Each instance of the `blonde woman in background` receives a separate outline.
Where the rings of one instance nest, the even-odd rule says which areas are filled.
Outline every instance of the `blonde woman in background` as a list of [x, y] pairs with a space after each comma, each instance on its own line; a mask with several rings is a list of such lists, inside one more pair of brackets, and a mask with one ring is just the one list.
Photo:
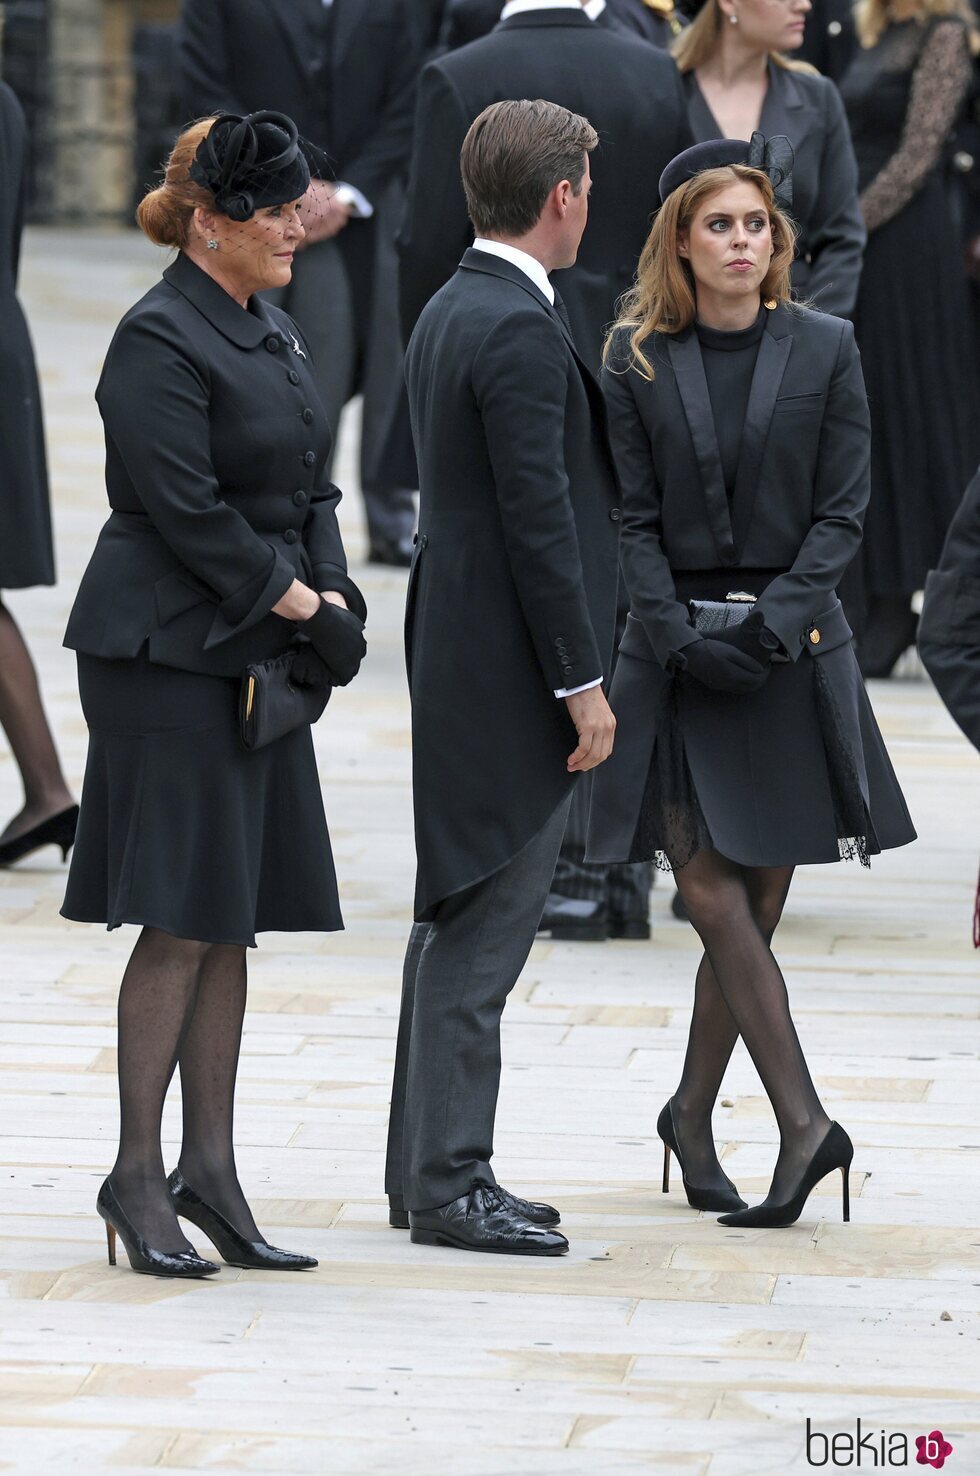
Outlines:
[[865, 676], [888, 676], [904, 650], [915, 641], [916, 621], [910, 601], [939, 559], [947, 529], [980, 455], [976, 343], [961, 259], [961, 245], [944, 165], [946, 144], [967, 100], [978, 43], [975, 21], [963, 0], [865, 0], [856, 9], [860, 50], [840, 84], [858, 160], [861, 207], [869, 238], [855, 321], [870, 399], [873, 431], [872, 492], [859, 571], [863, 578], [861, 662]]
[[841, 99], [834, 84], [805, 63], [792, 61], [786, 54], [801, 47], [812, 0], [684, 0], [692, 21], [671, 48], [688, 90], [691, 127], [697, 141], [724, 138], [746, 139], [758, 130], [768, 137], [783, 135], [790, 139], [795, 157], [792, 181], [780, 190], [780, 204], [799, 228], [792, 272], [793, 294], [821, 311], [849, 317], [856, 301], [865, 235], [857, 199], [857, 170]]

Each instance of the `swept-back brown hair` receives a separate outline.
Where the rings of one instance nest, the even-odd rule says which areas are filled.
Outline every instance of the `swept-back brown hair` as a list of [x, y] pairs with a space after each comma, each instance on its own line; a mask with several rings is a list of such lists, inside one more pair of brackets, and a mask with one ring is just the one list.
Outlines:
[[563, 180], [569, 180], [575, 194], [580, 195], [586, 166], [586, 157], [598, 144], [598, 135], [588, 120], [555, 103], [539, 100], [504, 100], [486, 108], [473, 122], [464, 140], [459, 161], [470, 219], [477, 235], [523, 236], [536, 225], [550, 191]]
[[689, 229], [697, 213], [709, 198], [739, 180], [758, 186], [771, 225], [774, 253], [759, 292], [763, 299], [784, 303], [791, 298], [790, 272], [794, 256], [795, 229], [788, 216], [778, 208], [770, 179], [760, 170], [739, 164], [705, 170], [675, 189], [659, 209], [640, 257], [634, 286], [619, 302], [617, 318], [607, 337], [603, 356], [606, 361], [613, 336], [624, 330], [629, 334], [630, 362], [645, 378], [653, 380], [653, 367], [643, 351], [643, 344], [655, 331], [674, 335], [687, 329], [695, 319], [695, 280], [689, 262], [678, 253], [678, 234]]

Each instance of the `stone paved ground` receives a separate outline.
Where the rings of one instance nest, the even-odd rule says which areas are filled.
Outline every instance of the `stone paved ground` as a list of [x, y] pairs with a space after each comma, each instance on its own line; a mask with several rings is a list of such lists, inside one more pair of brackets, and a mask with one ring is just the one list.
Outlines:
[[[842, 1225], [836, 1176], [791, 1230], [734, 1233], [661, 1194], [654, 1123], [681, 1063], [696, 953], [692, 932], [669, 917], [667, 887], [655, 890], [653, 943], [536, 947], [507, 1017], [497, 1157], [504, 1182], [559, 1202], [573, 1247], [565, 1261], [538, 1263], [417, 1248], [387, 1226], [380, 1191], [387, 1094], [412, 883], [407, 706], [399, 643], [402, 576], [361, 570], [371, 609], [371, 660], [357, 686], [335, 699], [317, 737], [349, 928], [338, 938], [267, 936], [255, 957], [239, 1094], [240, 1168], [262, 1224], [280, 1241], [318, 1254], [321, 1269], [305, 1278], [224, 1270], [216, 1284], [175, 1285], [109, 1268], [93, 1198], [114, 1151], [114, 993], [132, 937], [61, 922], [62, 865], [51, 852], [0, 875], [0, 1472], [103, 1472], [408, 1473], [729, 1476], [808, 1471], [804, 1429], [878, 1434], [945, 1432], [956, 1476], [980, 1471], [977, 1340], [980, 1312], [977, 966], [968, 938], [977, 853], [980, 777], [975, 759], [922, 678], [876, 686], [874, 701], [922, 836], [917, 846], [858, 867], [813, 868], [799, 877], [779, 939], [804, 1041], [823, 1092], [856, 1141], [853, 1223]], [[156, 273], [155, 255], [133, 237], [32, 234], [23, 283], [42, 361], [56, 502], [61, 586], [13, 597], [41, 664], [49, 708], [76, 785], [86, 750], [71, 658], [59, 645], [72, 592], [103, 515], [102, 443], [91, 394], [112, 324]], [[774, 1123], [747, 1058], [737, 1056], [715, 1122], [726, 1165], [750, 1200], [762, 1195], [774, 1154]], [[18, 804], [14, 765], [0, 750], [0, 815]], [[356, 494], [344, 512], [355, 567], [363, 551]], [[176, 1107], [165, 1124], [169, 1159], [176, 1158]], [[348, 436], [340, 480], [353, 484]]]

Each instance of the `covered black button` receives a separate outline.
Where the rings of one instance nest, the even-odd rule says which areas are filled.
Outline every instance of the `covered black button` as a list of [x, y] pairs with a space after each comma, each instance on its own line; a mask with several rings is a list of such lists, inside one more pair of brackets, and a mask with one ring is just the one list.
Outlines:
[[312, 451], [308, 451], [303, 456], [303, 462], [306, 466], [311, 467], [315, 465], [316, 461], [316, 454]]
[[619, 522], [621, 519], [621, 512], [619, 508], [612, 508], [609, 514], [610, 520], [614, 522]]
[[564, 664], [562, 670], [567, 675], [571, 675], [573, 668], [570, 664]]
[[312, 424], [314, 417], [314, 411], [309, 407], [305, 407], [302, 412], [302, 418], [305, 424]]
[[302, 506], [307, 502], [308, 498], [307, 493], [302, 490], [298, 490], [293, 494], [292, 501], [297, 506]]
[[288, 544], [292, 544], [296, 542], [299, 536], [295, 529], [289, 528], [283, 533], [284, 542]]
[[288, 379], [291, 384], [298, 385], [300, 381], [300, 377], [297, 371], [290, 369], [288, 372]]
[[265, 341], [265, 346], [270, 353], [274, 353], [278, 352], [281, 346], [279, 338], [271, 334]]

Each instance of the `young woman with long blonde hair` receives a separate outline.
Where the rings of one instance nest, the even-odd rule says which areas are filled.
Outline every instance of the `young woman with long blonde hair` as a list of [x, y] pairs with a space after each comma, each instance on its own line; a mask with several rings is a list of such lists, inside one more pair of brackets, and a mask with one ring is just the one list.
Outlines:
[[[844, 1218], [852, 1143], [819, 1101], [790, 1013], [784, 980], [770, 948], [796, 865], [867, 856], [915, 838], [911, 822], [863, 688], [835, 585], [858, 547], [869, 486], [869, 423], [861, 366], [850, 323], [790, 302], [793, 231], [774, 194], [792, 164], [787, 141], [717, 140], [690, 148], [665, 169], [660, 188], [663, 202], [607, 350], [603, 381], [623, 495], [622, 562], [631, 608], [609, 697], [618, 721], [616, 751], [596, 775], [590, 830], [591, 860], [655, 859], [672, 870], [691, 921], [703, 942], [688, 1050], [680, 1083], [657, 1123], [667, 1156], [677, 1154], [691, 1204], [726, 1211], [725, 1224], [784, 1225], [797, 1219], [814, 1184], [834, 1168], [844, 1172]], [[711, 1111], [738, 1035], [743, 1038], [773, 1106], [781, 1141], [769, 1196], [748, 1211], [720, 1166], [711, 1132]]]

